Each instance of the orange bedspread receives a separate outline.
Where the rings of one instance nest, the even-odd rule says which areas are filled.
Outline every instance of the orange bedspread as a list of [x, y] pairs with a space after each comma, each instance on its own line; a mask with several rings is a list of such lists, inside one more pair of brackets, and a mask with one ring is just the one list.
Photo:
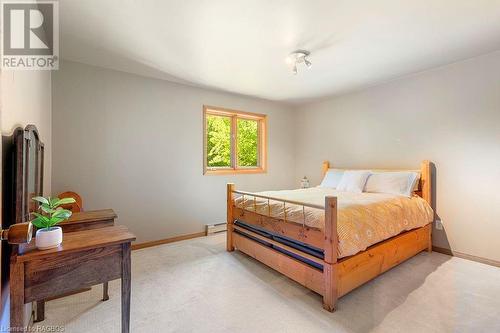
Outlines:
[[[316, 187], [308, 189], [289, 190], [258, 192], [257, 194], [283, 199], [324, 206], [325, 196], [336, 196], [338, 201], [338, 212], [337, 227], [339, 238], [339, 247], [338, 254], [339, 258], [356, 254], [374, 244], [394, 236], [404, 231], [424, 226], [433, 220], [433, 210], [425, 200], [415, 195], [410, 198], [391, 194], [373, 193], [359, 193], [343, 192], [332, 189]], [[273, 217], [283, 219], [286, 211], [287, 221], [306, 225], [310, 227], [324, 229], [324, 210], [287, 204], [285, 209], [281, 202], [246, 196], [235, 198], [236, 206], [265, 215], [269, 215]]]

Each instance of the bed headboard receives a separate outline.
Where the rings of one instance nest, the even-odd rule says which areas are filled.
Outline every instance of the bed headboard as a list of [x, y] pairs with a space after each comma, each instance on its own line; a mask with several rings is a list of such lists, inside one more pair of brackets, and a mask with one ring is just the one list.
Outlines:
[[[364, 168], [377, 172], [405, 171], [420, 172], [420, 179], [418, 189], [415, 193], [420, 196], [430, 204], [431, 204], [432, 200], [432, 189], [431, 172], [430, 161], [426, 160], [421, 162], [420, 169], [380, 169]], [[324, 161], [322, 167], [322, 176], [323, 178], [329, 168], [331, 168], [329, 161]], [[347, 169], [345, 168], [337, 168], [340, 169]]]

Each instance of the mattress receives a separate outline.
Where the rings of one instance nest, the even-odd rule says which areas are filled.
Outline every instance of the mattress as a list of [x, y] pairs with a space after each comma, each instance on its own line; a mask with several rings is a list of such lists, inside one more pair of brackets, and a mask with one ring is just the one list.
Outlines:
[[[305, 189], [257, 192], [256, 194], [315, 205], [324, 206], [325, 196], [336, 196], [338, 209], [337, 228], [339, 243], [337, 254], [339, 258], [353, 255], [377, 243], [397, 235], [402, 232], [424, 226], [433, 220], [433, 211], [429, 204], [420, 197], [415, 195], [410, 198], [398, 195], [379, 193], [357, 193], [337, 191], [334, 189], [316, 187]], [[312, 228], [324, 230], [324, 210], [289, 204], [283, 205], [283, 202], [248, 196], [240, 196], [234, 199], [236, 206], [256, 213], [281, 219], [286, 218], [287, 222], [302, 224]]]

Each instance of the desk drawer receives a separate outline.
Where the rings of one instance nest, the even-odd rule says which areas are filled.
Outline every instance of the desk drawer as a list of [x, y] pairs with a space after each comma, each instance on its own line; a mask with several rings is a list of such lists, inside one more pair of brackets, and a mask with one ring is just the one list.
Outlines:
[[111, 219], [110, 220], [106, 220], [90, 221], [78, 223], [60, 223], [59, 225], [65, 233], [69, 232], [73, 232], [85, 230], [95, 229], [107, 227], [112, 226], [114, 225], [114, 221], [115, 220]]
[[120, 278], [122, 271], [122, 245], [116, 245], [107, 247], [69, 253], [51, 258], [35, 260], [26, 263], [24, 271], [25, 279], [25, 303], [52, 297]]

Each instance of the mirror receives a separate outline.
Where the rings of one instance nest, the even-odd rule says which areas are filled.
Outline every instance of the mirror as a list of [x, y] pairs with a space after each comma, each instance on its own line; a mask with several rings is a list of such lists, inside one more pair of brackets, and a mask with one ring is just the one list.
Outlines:
[[37, 210], [37, 204], [31, 198], [42, 195], [43, 191], [43, 162], [44, 146], [40, 141], [38, 131], [34, 125], [28, 125], [23, 131], [19, 131], [17, 137], [17, 147], [22, 148], [17, 151], [18, 168], [16, 183], [19, 184], [18, 189], [22, 193], [16, 193], [16, 196], [19, 200], [19, 209], [16, 218], [16, 223], [25, 222], [30, 220], [30, 214]]
[[27, 148], [26, 153], [27, 163], [26, 161], [27, 173], [26, 178], [27, 186], [26, 184], [27, 200], [27, 209], [26, 213], [30, 213], [36, 211], [36, 203], [31, 199], [37, 195], [36, 181], [38, 165], [37, 164], [37, 150], [35, 146], [37, 140], [33, 132], [27, 132], [26, 142]]

